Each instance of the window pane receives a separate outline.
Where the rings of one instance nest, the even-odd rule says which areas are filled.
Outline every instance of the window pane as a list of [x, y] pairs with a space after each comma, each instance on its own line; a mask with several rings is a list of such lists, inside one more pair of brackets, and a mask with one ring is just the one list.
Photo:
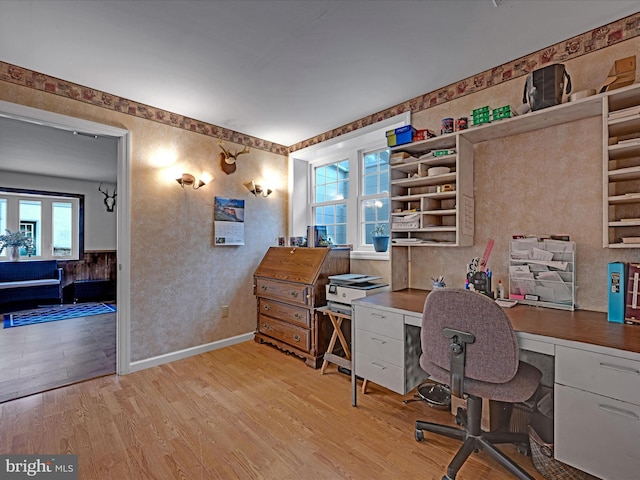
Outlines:
[[340, 200], [348, 198], [348, 190], [349, 168], [348, 161], [342, 161], [314, 168], [315, 196], [315, 202], [318, 203], [336, 200]]
[[[36, 256], [41, 256], [41, 234], [40, 229], [42, 224], [41, 219], [41, 211], [42, 209], [40, 201], [20, 200], [19, 205], [19, 226], [20, 231], [24, 232], [28, 237], [32, 238]], [[25, 256], [29, 254], [25, 248], [20, 248], [20, 256]]]
[[58, 256], [67, 257], [72, 255], [72, 204], [67, 202], [52, 202], [53, 229], [53, 256], [58, 257]]
[[377, 151], [364, 153], [362, 157], [362, 196], [360, 208], [360, 234], [361, 242], [365, 245], [372, 245], [372, 232], [376, 226], [384, 226], [385, 233], [389, 234], [389, 157], [390, 153], [388, 149], [383, 149]]
[[386, 234], [389, 234], [389, 197], [382, 197], [374, 200], [363, 202], [363, 207], [362, 218], [364, 218], [362, 235], [365, 240], [364, 244], [373, 244], [371, 239], [373, 229], [377, 226], [383, 226]]
[[5, 231], [7, 227], [7, 200], [5, 199], [0, 199], [0, 234], [5, 234]]

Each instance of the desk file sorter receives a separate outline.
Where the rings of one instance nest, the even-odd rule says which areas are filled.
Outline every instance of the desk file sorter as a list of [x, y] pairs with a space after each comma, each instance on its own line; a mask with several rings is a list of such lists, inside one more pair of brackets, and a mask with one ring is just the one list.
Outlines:
[[622, 262], [613, 262], [608, 264], [608, 306], [607, 321], [614, 323], [624, 323], [625, 311], [625, 306], [626, 264]]

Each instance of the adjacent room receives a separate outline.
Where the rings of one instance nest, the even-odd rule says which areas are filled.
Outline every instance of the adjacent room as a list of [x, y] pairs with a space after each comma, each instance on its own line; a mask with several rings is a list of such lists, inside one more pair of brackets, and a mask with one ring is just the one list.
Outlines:
[[53, 465], [70, 479], [385, 479], [417, 476], [435, 479], [578, 479], [633, 480], [640, 466], [634, 447], [640, 442], [640, 326], [635, 319], [640, 238], [640, 68], [640, 2], [617, 0], [366, 0], [124, 1], [4, 0], [0, 5], [0, 455], [0, 478], [17, 478], [31, 464]]

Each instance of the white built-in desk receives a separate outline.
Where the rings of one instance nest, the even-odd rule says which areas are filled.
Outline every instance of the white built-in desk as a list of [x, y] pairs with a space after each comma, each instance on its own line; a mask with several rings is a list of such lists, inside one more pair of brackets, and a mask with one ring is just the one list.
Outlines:
[[[640, 325], [608, 324], [605, 313], [589, 311], [568, 311], [519, 305], [505, 310], [511, 321], [521, 349], [554, 356], [554, 432], [555, 458], [606, 480], [632, 480], [640, 477], [640, 455], [636, 452], [640, 442]], [[404, 395], [419, 385], [428, 376], [419, 366], [421, 324], [423, 307], [428, 291], [412, 289], [393, 292], [385, 292], [354, 301], [352, 320], [352, 405], [357, 406], [357, 376]]]

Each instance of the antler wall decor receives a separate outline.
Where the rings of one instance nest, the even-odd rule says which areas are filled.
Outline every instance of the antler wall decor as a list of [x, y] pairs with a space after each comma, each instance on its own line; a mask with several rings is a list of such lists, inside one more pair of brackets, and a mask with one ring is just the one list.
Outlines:
[[244, 146], [243, 150], [234, 152], [231, 152], [226, 149], [222, 140], [219, 140], [219, 145], [222, 150], [220, 154], [220, 167], [223, 172], [227, 174], [235, 173], [236, 169], [236, 160], [239, 155], [249, 153], [250, 151], [248, 146]]
[[117, 187], [115, 187], [113, 192], [110, 196], [108, 190], [102, 190], [102, 183], [101, 183], [98, 190], [102, 193], [103, 193], [105, 197], [104, 199], [104, 203], [106, 207], [106, 211], [109, 212], [113, 212], [116, 202], [115, 198], [117, 195]]

